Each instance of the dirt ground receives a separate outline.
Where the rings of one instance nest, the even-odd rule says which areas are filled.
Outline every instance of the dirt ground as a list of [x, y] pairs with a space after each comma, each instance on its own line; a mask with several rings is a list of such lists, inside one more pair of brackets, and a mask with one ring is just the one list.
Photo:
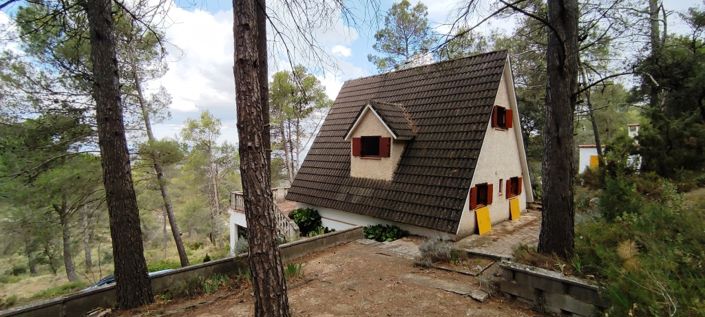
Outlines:
[[[434, 269], [426, 269], [415, 266], [412, 260], [407, 257], [394, 255], [384, 244], [374, 243], [370, 244], [368, 240], [359, 240], [302, 258], [294, 262], [303, 264], [303, 276], [289, 282], [288, 296], [293, 316], [470, 316], [497, 317], [502, 316], [525, 317], [538, 315], [515, 301], [506, 300], [500, 296], [490, 297], [483, 304], [466, 296], [439, 288], [438, 285], [449, 285], [453, 288], [483, 289], [476, 277]], [[226, 316], [252, 316], [253, 299], [250, 288], [246, 285], [190, 299], [159, 303], [136, 311], [124, 312], [120, 316], [196, 316], [203, 317]]]

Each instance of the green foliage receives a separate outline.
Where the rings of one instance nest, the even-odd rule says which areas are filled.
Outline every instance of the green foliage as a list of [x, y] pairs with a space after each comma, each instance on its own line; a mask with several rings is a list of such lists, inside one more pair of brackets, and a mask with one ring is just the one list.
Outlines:
[[70, 282], [43, 290], [31, 296], [31, 299], [41, 299], [52, 298], [72, 293], [76, 292], [86, 287], [88, 285], [83, 281], [77, 281], [73, 282]]
[[162, 260], [154, 262], [148, 263], [147, 267], [149, 272], [154, 272], [163, 270], [180, 268], [181, 267], [180, 262], [173, 260], [165, 259], [167, 260]]
[[389, 241], [393, 241], [408, 235], [408, 232], [405, 231], [396, 226], [392, 225], [386, 225], [378, 224], [364, 227], [363, 231], [365, 238], [375, 240], [381, 242]]
[[207, 252], [204, 258], [203, 257], [202, 263], [210, 262], [211, 261], [211, 257], [208, 254]]
[[229, 284], [230, 280], [227, 275], [219, 274], [214, 274], [202, 282], [202, 286], [203, 292], [207, 294], [211, 294], [215, 292], [221, 288]]
[[12, 266], [12, 268], [8, 270], [6, 274], [11, 274], [9, 275], [17, 276], [23, 274], [24, 274], [27, 272], [27, 268], [25, 265], [17, 264]]
[[[702, 206], [692, 206], [684, 204], [672, 185], [665, 181], [661, 181], [662, 186], [657, 197], [626, 198], [627, 204], [633, 203], [633, 207], [603, 210], [603, 214], [614, 215], [613, 219], [600, 219], [579, 224], [576, 229], [576, 256], [571, 263], [584, 274], [596, 275], [605, 287], [603, 294], [611, 302], [610, 315], [621, 316], [702, 316], [705, 310], [702, 300], [705, 296], [705, 249], [701, 247], [705, 242], [705, 220], [702, 216]], [[620, 188], [628, 187], [627, 195], [639, 197], [632, 185], [624, 187], [625, 180], [610, 180]], [[618, 215], [614, 210], [624, 211]], [[634, 199], [638, 204], [627, 201]]]
[[642, 202], [641, 195], [637, 192], [635, 184], [628, 179], [622, 178], [616, 178], [608, 177], [606, 180], [605, 188], [601, 193], [599, 203], [599, 208], [603, 217], [608, 221], [612, 221], [626, 213], [638, 213]]
[[299, 263], [288, 263], [284, 268], [284, 274], [286, 279], [290, 279], [302, 277], [303, 275], [303, 264]]
[[140, 144], [138, 149], [140, 158], [149, 162], [150, 164], [159, 163], [164, 166], [175, 164], [183, 160], [184, 154], [178, 142], [171, 140], [153, 140], [155, 141], [150, 141]]
[[0, 296], [0, 309], [3, 309], [11, 307], [17, 304], [18, 302], [18, 297], [15, 295], [11, 295], [6, 297], [4, 296]]
[[384, 21], [384, 27], [375, 33], [375, 38], [376, 42], [373, 46], [374, 50], [382, 54], [382, 56], [368, 55], [368, 60], [377, 66], [379, 72], [385, 72], [396, 68], [408, 60], [417, 53], [424, 53], [428, 52], [435, 41], [433, 34], [428, 22], [428, 15], [427, 8], [423, 3], [419, 2], [414, 6], [407, 0], [402, 0], [398, 3], [394, 3], [386, 15]]
[[300, 230], [301, 236], [308, 236], [310, 232], [315, 232], [319, 230], [323, 227], [322, 224], [321, 217], [317, 210], [310, 208], [300, 208], [291, 212], [289, 216], [298, 226]]

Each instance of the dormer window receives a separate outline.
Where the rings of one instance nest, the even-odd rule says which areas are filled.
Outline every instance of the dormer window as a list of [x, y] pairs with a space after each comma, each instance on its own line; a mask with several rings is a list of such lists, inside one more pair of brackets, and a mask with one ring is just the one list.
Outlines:
[[361, 157], [380, 157], [380, 141], [381, 137], [377, 136], [362, 136], [361, 139]]
[[492, 127], [500, 129], [508, 129], [512, 128], [512, 110], [501, 106], [494, 106], [492, 114]]

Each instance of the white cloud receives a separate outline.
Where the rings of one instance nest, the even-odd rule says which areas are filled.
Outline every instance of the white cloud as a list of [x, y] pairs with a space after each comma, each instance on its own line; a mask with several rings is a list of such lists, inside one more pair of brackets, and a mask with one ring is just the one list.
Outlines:
[[351, 49], [345, 46], [341, 45], [335, 45], [331, 50], [332, 53], [339, 56], [343, 57], [347, 57], [351, 56]]

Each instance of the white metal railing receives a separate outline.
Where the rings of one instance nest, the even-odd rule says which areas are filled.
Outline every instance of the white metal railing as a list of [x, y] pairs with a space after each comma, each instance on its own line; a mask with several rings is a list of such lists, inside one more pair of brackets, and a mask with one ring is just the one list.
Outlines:
[[[274, 213], [277, 230], [279, 234], [288, 239], [292, 237], [298, 237], [299, 229], [295, 222], [287, 217], [278, 207], [276, 203], [284, 201], [289, 188], [287, 187], [272, 188], [272, 195], [274, 203]], [[230, 207], [235, 210], [240, 211], [244, 211], [245, 208], [244, 203], [244, 195], [242, 191], [232, 191], [230, 197]]]

